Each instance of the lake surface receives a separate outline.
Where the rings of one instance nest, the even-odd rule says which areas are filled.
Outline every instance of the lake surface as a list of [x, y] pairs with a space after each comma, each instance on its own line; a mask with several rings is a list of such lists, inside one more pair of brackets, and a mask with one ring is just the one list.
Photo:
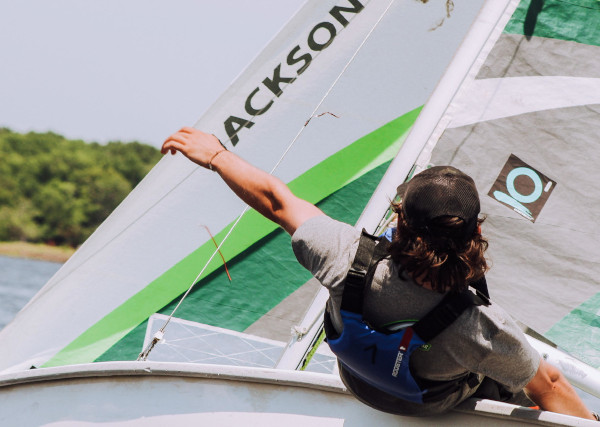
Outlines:
[[63, 264], [50, 262], [0, 256], [0, 330], [12, 320], [17, 313], [58, 270]]

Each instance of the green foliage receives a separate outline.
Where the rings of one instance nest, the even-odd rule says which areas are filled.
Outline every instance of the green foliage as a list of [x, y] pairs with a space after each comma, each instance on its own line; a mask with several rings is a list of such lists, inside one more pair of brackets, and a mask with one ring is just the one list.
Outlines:
[[111, 142], [105, 145], [70, 140], [53, 133], [37, 133], [19, 134], [0, 127], [0, 242], [17, 240], [71, 245], [76, 246], [82, 243], [148, 172], [161, 156], [156, 148], [136, 142], [129, 143]]

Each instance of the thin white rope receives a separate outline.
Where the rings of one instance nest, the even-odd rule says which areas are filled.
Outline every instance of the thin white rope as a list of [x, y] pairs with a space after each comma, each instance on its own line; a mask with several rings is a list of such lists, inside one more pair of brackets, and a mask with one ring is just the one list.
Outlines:
[[177, 305], [172, 311], [170, 315], [161, 329], [162, 333], [170, 321], [179, 307], [203, 274], [206, 269], [211, 262], [214, 258], [219, 252], [222, 246], [231, 234], [237, 225], [244, 215], [250, 208], [248, 205], [246, 205], [221, 242], [206, 263], [202, 269], [198, 274], [186, 292], [181, 298]]
[[315, 116], [317, 111], [323, 103], [355, 58], [375, 29], [380, 23], [391, 7], [395, 0], [391, 0], [386, 8], [355, 51], [342, 70], [338, 75], [312, 112], [309, 118], [300, 129], [271, 171], [271, 175], [282, 161], [297, 140], [303, 132], [312, 118]]
[[[391, 0], [388, 5], [371, 28], [331, 85], [313, 110], [309, 118], [300, 129], [284, 151], [269, 173], [271, 176], [273, 174], [306, 128], [311, 119], [315, 116], [318, 110], [351, 64], [391, 7], [395, 0]], [[247, 204], [230, 229], [216, 249], [200, 271], [167, 319], [164, 324], [154, 336], [152, 340], [142, 353], [138, 356], [138, 360], [143, 360], [145, 361], [157, 342], [161, 340], [164, 334], [165, 329], [184, 300], [189, 294], [215, 256], [219, 253], [221, 247], [231, 234], [243, 216], [250, 208]]]

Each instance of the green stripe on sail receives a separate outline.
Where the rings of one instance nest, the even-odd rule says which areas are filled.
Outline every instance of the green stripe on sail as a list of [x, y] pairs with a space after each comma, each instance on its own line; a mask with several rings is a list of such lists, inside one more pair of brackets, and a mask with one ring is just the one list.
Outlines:
[[[222, 267], [218, 269], [196, 285], [179, 308], [176, 314], [178, 318], [228, 329], [243, 332], [293, 292], [304, 284], [312, 276], [296, 260], [290, 244], [290, 236], [280, 227], [234, 258], [227, 262], [233, 281], [230, 283]], [[342, 188], [318, 203], [317, 206], [330, 216], [346, 223], [355, 223], [388, 167], [390, 162], [386, 162]], [[149, 321], [144, 321], [94, 361], [134, 360], [139, 355]], [[180, 294], [159, 312], [168, 316], [179, 301]], [[282, 331], [282, 335], [289, 336], [289, 330]]]
[[569, 349], [568, 352], [593, 367], [600, 368], [600, 293], [598, 293], [591, 298], [583, 303], [558, 322], [544, 335], [562, 348]]
[[522, 0], [504, 30], [507, 33], [549, 38], [600, 46], [600, 2], [596, 0], [544, 0]]
[[[187, 289], [198, 273], [199, 269], [214, 251], [214, 245], [209, 241], [186, 257], [106, 316], [69, 344], [42, 366], [46, 367], [89, 362], [93, 361], [145, 320]], [[288, 184], [295, 194], [313, 203], [317, 203], [365, 174], [393, 158], [420, 111], [420, 107], [379, 128], [323, 161]], [[254, 211], [249, 211], [241, 220], [237, 227], [245, 233], [232, 233], [221, 250], [227, 259], [232, 259], [276, 229], [276, 225], [265, 219]], [[201, 280], [222, 266], [221, 260], [215, 257], [203, 274]], [[215, 236], [220, 242], [230, 229], [231, 224]]]

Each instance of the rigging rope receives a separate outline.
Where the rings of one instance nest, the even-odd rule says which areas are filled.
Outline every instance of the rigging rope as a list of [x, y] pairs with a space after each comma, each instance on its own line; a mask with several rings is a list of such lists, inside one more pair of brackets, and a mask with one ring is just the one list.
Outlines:
[[[268, 174], [272, 175], [279, 166], [298, 139], [304, 131], [312, 118], [316, 115], [318, 110], [353, 61], [384, 17], [388, 12], [395, 0], [391, 0], [376, 22], [371, 28], [353, 54], [313, 110], [308, 119], [303, 125], [289, 144], [271, 170]], [[152, 340], [144, 350], [138, 356], [138, 361], [145, 361], [154, 347], [164, 336], [165, 329], [184, 300], [189, 294], [215, 256], [219, 253], [221, 248], [250, 207], [246, 205], [221, 242], [191, 284], [169, 316], [161, 328], [155, 334]], [[226, 142], [230, 142], [229, 138]]]

